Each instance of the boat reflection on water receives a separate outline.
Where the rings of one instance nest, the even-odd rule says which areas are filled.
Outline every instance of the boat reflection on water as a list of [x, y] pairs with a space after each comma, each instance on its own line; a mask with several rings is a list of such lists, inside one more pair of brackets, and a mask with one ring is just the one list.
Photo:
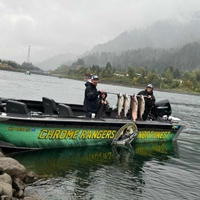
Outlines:
[[169, 161], [171, 157], [179, 157], [178, 152], [178, 144], [170, 142], [168, 143], [153, 143], [135, 144], [132, 146], [109, 146], [87, 147], [60, 149], [39, 150], [8, 154], [6, 155], [17, 160], [26, 167], [28, 171], [34, 171], [40, 178], [45, 177], [54, 177], [63, 176], [74, 171], [82, 171], [91, 169], [94, 171], [100, 168], [110, 166], [118, 167], [119, 162], [124, 164], [122, 165], [127, 165], [130, 167], [135, 168], [131, 163], [142, 169], [145, 162], [154, 159], [165, 162]]

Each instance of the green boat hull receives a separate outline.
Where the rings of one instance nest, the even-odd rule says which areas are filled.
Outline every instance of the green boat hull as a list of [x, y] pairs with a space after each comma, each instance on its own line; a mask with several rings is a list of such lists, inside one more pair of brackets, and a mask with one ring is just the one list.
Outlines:
[[0, 116], [0, 146], [15, 148], [41, 149], [62, 148], [74, 147], [83, 146], [110, 145], [113, 141], [113, 139], [118, 139], [123, 132], [127, 127], [131, 128], [132, 132], [137, 133], [132, 143], [154, 142], [163, 142], [172, 141], [177, 139], [179, 134], [182, 129], [182, 125], [177, 125], [162, 123], [153, 122], [145, 124], [146, 123], [134, 123], [130, 120], [100, 120], [96, 119], [92, 120], [86, 120], [78, 118], [67, 119], [47, 118], [42, 119], [28, 118], [20, 118], [8, 117]]
[[101, 119], [93, 118], [86, 118], [83, 108], [83, 105], [60, 103], [48, 98], [43, 97], [42, 101], [24, 100], [0, 99], [2, 102], [0, 105], [0, 147], [3, 147], [17, 149], [49, 149], [62, 148], [105, 145], [118, 144], [116, 145], [135, 143], [146, 143], [176, 141], [183, 127], [183, 125], [171, 120], [160, 117], [167, 114], [171, 115], [171, 108], [168, 100], [157, 102], [157, 112], [158, 118], [152, 121], [142, 121], [138, 120], [134, 123], [131, 119], [131, 116], [127, 115], [127, 119], [123, 117], [123, 112], [118, 116], [117, 110], [110, 108], [105, 114], [105, 118]]

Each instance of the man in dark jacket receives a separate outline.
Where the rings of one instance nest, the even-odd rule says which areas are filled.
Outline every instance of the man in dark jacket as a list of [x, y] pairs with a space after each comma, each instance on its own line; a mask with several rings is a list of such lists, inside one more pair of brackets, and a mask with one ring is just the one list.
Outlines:
[[155, 106], [155, 102], [156, 100], [154, 95], [153, 94], [153, 86], [152, 84], [148, 84], [146, 89], [138, 93], [138, 95], [143, 95], [145, 100], [145, 108], [144, 112], [142, 116], [143, 120], [146, 120], [147, 119], [149, 114], [154, 107]]
[[97, 114], [97, 112], [99, 108], [98, 101], [98, 96], [102, 91], [103, 90], [97, 91], [97, 86], [99, 79], [97, 75], [93, 75], [91, 78], [91, 82], [90, 80], [85, 83], [86, 88], [85, 90], [84, 107], [83, 106], [86, 116], [87, 117], [91, 117], [92, 113], [95, 113], [95, 117]]

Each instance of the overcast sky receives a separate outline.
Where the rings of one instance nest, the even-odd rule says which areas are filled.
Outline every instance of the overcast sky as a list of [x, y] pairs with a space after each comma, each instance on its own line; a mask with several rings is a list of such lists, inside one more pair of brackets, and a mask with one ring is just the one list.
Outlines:
[[143, 28], [158, 20], [171, 19], [185, 20], [186, 16], [190, 16], [200, 8], [200, 0], [0, 0], [0, 59], [4, 59], [16, 61], [20, 64], [27, 60], [28, 50], [29, 44], [31, 48], [30, 55], [30, 62], [42, 61], [58, 54], [75, 53], [79, 54], [91, 49], [95, 45], [106, 42], [117, 37], [120, 33], [138, 28]]

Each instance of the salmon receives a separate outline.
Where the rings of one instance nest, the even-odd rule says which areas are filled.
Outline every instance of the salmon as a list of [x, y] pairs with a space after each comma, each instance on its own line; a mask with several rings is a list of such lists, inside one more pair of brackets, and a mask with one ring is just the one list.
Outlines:
[[138, 101], [139, 107], [139, 119], [142, 120], [143, 120], [142, 116], [144, 112], [145, 108], [145, 102], [144, 97], [145, 96], [141, 95], [139, 97], [139, 103]]
[[116, 118], [121, 118], [121, 112], [123, 108], [124, 102], [124, 97], [121, 92], [120, 94], [119, 92], [118, 96], [117, 109], [117, 113], [118, 111]]
[[136, 121], [137, 117], [138, 109], [138, 101], [136, 95], [134, 94], [131, 98], [131, 108], [132, 120], [135, 121]]
[[127, 118], [127, 114], [130, 108], [130, 98], [128, 94], [126, 93], [124, 96], [124, 118]]

